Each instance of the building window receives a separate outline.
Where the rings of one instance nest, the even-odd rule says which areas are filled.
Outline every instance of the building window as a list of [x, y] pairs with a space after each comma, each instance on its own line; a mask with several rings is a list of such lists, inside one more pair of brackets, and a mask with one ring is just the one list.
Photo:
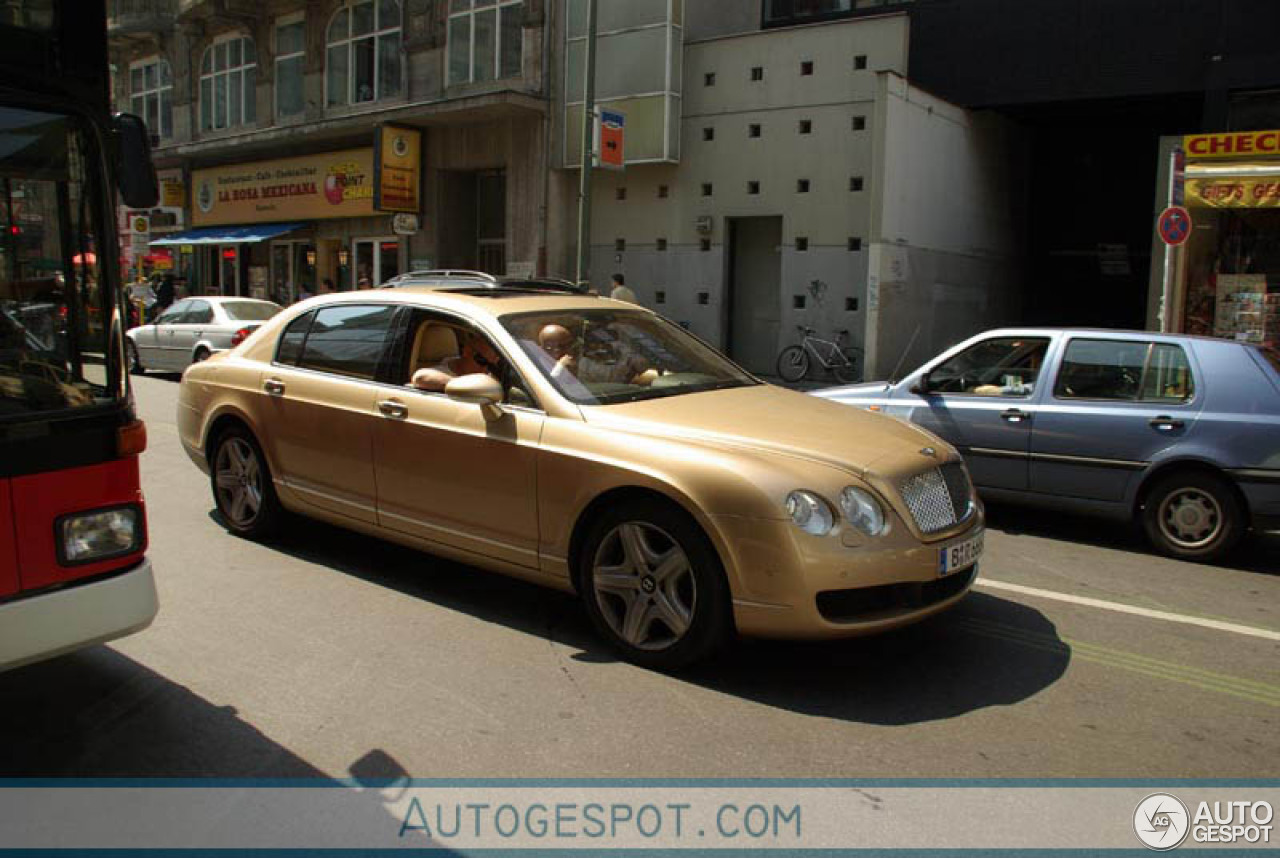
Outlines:
[[751, 69], [751, 80], [755, 82], [763, 81], [764, 76], [764, 68], [758, 66]]
[[398, 0], [366, 0], [348, 4], [337, 11], [329, 23], [326, 39], [326, 106], [333, 107], [374, 101], [399, 95], [401, 88], [401, 12]]
[[799, 179], [797, 182], [797, 193], [808, 193], [810, 189], [810, 181], [807, 179]]
[[813, 75], [814, 65], [813, 61], [801, 61], [800, 74], [803, 76], [809, 76]]
[[710, 87], [715, 85], [716, 77], [715, 72], [709, 72], [704, 74], [704, 86]]
[[764, 0], [764, 27], [791, 26], [849, 17], [881, 13], [890, 8], [910, 6], [915, 0]]
[[715, 136], [715, 129], [712, 127], [705, 127], [703, 130], [703, 141], [708, 142], [713, 141]]
[[795, 240], [795, 250], [799, 252], [804, 252], [808, 250], [808, 237], [797, 237]]
[[810, 134], [812, 131], [812, 121], [807, 119], [803, 119], [799, 121], [799, 128], [798, 130], [800, 134]]
[[655, 294], [655, 304], [666, 304], [666, 294], [665, 290], [656, 290], [654, 294]]
[[849, 190], [852, 192], [859, 192], [863, 190], [864, 184], [863, 177], [850, 177], [849, 184]]
[[522, 73], [522, 29], [524, 13], [524, 0], [451, 0], [448, 34], [448, 76], [450, 85], [482, 82], [519, 77]]
[[759, 138], [761, 135], [761, 124], [749, 124], [748, 131], [748, 136], [751, 138]]
[[172, 137], [172, 81], [170, 65], [165, 59], [152, 58], [130, 64], [130, 92], [132, 112], [144, 120], [150, 133], [164, 139]]
[[666, 251], [668, 247], [668, 242], [666, 238], [658, 238], [656, 241], [656, 250], [662, 252]]
[[867, 67], [867, 55], [856, 55], [854, 58], [854, 70], [865, 70]]
[[866, 129], [866, 117], [863, 115], [857, 115], [852, 118], [852, 129], [855, 131], [861, 131]]
[[747, 193], [750, 195], [758, 195], [760, 191], [760, 182], [755, 180], [747, 182]]
[[203, 53], [200, 76], [200, 127], [202, 131], [219, 130], [256, 123], [256, 51], [252, 38], [237, 35], [218, 39]]
[[849, 237], [847, 243], [847, 249], [851, 252], [856, 252], [862, 250], [862, 240], [858, 237]]
[[625, 252], [626, 248], [626, 240], [623, 238], [615, 238], [615, 252]]
[[701, 186], [701, 195], [704, 197], [709, 197], [713, 195], [713, 185], [710, 183], [703, 183]]
[[712, 245], [711, 240], [707, 238], [702, 238], [699, 243], [700, 251], [703, 252], [710, 252]]
[[619, 187], [615, 189], [615, 199], [618, 201], [625, 201], [627, 196], [627, 191], [625, 187]]
[[299, 17], [276, 22], [275, 39], [276, 115], [282, 117], [300, 115], [304, 109], [305, 21]]
[[657, 188], [657, 197], [663, 199], [668, 198], [669, 194], [669, 187], [666, 185], [659, 185]]

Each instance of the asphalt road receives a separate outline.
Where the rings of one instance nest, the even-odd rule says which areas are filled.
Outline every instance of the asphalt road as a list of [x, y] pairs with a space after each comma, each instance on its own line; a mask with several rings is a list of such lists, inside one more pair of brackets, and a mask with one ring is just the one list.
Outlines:
[[1280, 544], [1257, 540], [1230, 566], [1205, 566], [1157, 558], [1126, 527], [993, 507], [981, 584], [955, 611], [881, 639], [817, 644], [750, 642], [680, 678], [653, 673], [616, 661], [594, 636], [577, 603], [567, 596], [317, 524], [302, 524], [276, 543], [256, 544], [230, 536], [214, 519], [208, 481], [183, 455], [174, 431], [175, 376], [138, 379], [137, 399], [151, 436], [142, 469], [162, 608], [154, 627], [134, 637], [0, 675], [0, 724], [9, 739], [0, 751], [0, 775], [312, 777], [768, 776], [849, 777], [1274, 777], [1280, 749]]

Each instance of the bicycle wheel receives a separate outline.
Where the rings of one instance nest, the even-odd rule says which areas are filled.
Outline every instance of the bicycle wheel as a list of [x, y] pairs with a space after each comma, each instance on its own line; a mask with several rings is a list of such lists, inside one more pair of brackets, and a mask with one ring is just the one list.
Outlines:
[[833, 366], [834, 375], [841, 383], [853, 383], [862, 379], [862, 352], [857, 349], [851, 349], [841, 356], [845, 359]]
[[810, 359], [806, 350], [802, 346], [794, 345], [783, 350], [779, 356], [777, 363], [778, 374], [784, 381], [791, 382], [799, 381], [807, 375], [810, 363]]

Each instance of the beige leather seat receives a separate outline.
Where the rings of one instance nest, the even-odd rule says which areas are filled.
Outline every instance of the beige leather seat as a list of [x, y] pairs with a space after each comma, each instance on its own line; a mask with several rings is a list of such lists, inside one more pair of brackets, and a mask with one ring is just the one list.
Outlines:
[[447, 359], [459, 356], [459, 344], [455, 330], [450, 326], [438, 323], [427, 322], [420, 325], [414, 337], [409, 366], [409, 375], [411, 379], [415, 372], [421, 369], [434, 367]]

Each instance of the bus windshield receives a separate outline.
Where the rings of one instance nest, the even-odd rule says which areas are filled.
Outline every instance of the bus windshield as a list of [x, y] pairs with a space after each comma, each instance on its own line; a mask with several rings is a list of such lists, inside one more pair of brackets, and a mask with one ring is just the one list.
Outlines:
[[0, 387], [0, 422], [113, 403], [121, 399], [120, 368], [111, 346], [114, 297], [105, 287], [96, 248], [93, 219], [96, 171], [90, 167], [94, 144], [85, 124], [72, 116], [0, 105]]

